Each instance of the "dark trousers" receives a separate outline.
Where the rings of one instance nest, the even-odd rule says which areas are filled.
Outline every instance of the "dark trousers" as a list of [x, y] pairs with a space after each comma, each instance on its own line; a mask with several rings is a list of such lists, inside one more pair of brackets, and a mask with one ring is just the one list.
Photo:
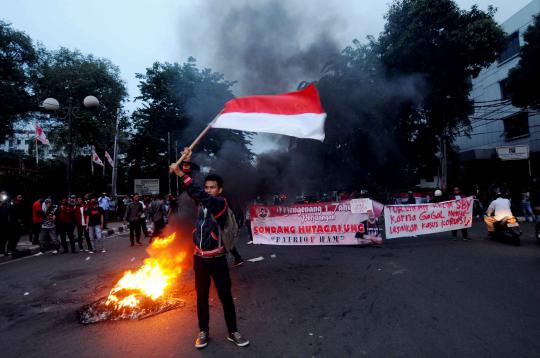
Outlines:
[[236, 332], [237, 328], [235, 308], [231, 290], [231, 280], [229, 275], [229, 271], [225, 255], [220, 257], [212, 258], [204, 258], [194, 255], [194, 262], [195, 280], [197, 296], [197, 308], [199, 327], [201, 331], [209, 332], [209, 294], [211, 279], [213, 280], [223, 307], [225, 319], [229, 333]]
[[6, 252], [6, 247], [8, 244], [8, 242], [11, 237], [12, 233], [11, 226], [8, 222], [0, 224], [0, 228], [3, 230], [2, 235], [0, 235], [0, 254], [5, 254]]
[[161, 219], [153, 222], [154, 226], [154, 230], [152, 234], [152, 238], [156, 237], [160, 235], [165, 226], [165, 223], [163, 219]]
[[77, 238], [79, 250], [83, 250], [83, 234], [86, 241], [88, 250], [91, 251], [93, 250], [88, 230], [86, 230], [87, 226], [78, 225], [77, 228]]
[[247, 229], [250, 241], [253, 241], [253, 238], [251, 226], [251, 222], [250, 220], [246, 220], [246, 224], [245, 224]]
[[32, 244], [37, 245], [39, 245], [39, 239], [41, 228], [42, 223], [32, 223], [32, 234], [33, 232], [32, 240]]
[[19, 240], [24, 231], [24, 226], [21, 224], [15, 224], [13, 228], [12, 232], [9, 238], [7, 249], [8, 249], [8, 252], [12, 252], [12, 253], [16, 251]]
[[75, 245], [74, 228], [75, 224], [71, 222], [67, 223], [66, 222], [58, 221], [57, 226], [57, 231], [60, 237], [63, 250], [64, 253], [69, 251], [68, 250], [67, 242], [66, 240], [66, 236], [70, 239], [70, 244], [71, 252], [75, 252]]
[[130, 237], [130, 241], [132, 245], [135, 243], [135, 237], [138, 244], [139, 242], [140, 244], [141, 230], [141, 225], [140, 221], [129, 222]]
[[149, 236], [147, 227], [146, 220], [145, 218], [141, 218], [139, 224], [145, 237], [147, 237]]
[[[468, 237], [468, 231], [465, 227], [464, 229], [461, 229], [462, 235], [464, 239], [467, 239]], [[457, 234], [458, 230], [452, 230], [452, 236], [455, 238], [457, 238]]]
[[233, 256], [236, 262], [237, 261], [243, 261], [242, 257], [241, 256], [237, 250], [235, 246], [234, 248], [233, 248], [229, 251]]

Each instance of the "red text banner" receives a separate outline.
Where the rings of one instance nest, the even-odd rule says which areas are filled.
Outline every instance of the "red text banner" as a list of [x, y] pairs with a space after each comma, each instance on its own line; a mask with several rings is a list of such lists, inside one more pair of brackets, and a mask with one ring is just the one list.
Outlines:
[[411, 205], [393, 205], [385, 206], [384, 213], [386, 238], [391, 239], [395, 238], [437, 233], [446, 231], [462, 229], [471, 227], [472, 223], [473, 197], [466, 198], [438, 203]]
[[255, 205], [250, 207], [251, 226], [253, 235], [253, 243], [258, 244], [281, 245], [355, 245], [360, 244], [357, 233], [365, 233], [365, 221], [369, 219], [367, 214], [352, 213], [350, 200], [333, 203], [327, 203], [305, 204], [285, 206], [269, 206]]

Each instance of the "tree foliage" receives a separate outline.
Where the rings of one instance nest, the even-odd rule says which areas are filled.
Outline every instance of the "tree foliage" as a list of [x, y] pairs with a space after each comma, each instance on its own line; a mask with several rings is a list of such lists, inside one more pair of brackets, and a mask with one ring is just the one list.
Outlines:
[[[142, 103], [141, 107], [133, 113], [134, 133], [128, 153], [128, 160], [131, 178], [149, 177], [160, 178], [163, 182], [167, 182], [167, 171], [170, 155], [171, 159], [175, 157], [174, 145], [178, 146], [178, 152], [185, 146], [189, 146], [198, 135], [219, 112], [225, 102], [233, 97], [231, 90], [233, 83], [224, 79], [223, 75], [207, 69], [198, 69], [194, 58], [189, 58], [185, 64], [172, 63], [154, 63], [152, 67], [146, 69], [146, 73], [136, 75], [140, 80], [139, 86], [141, 94], [138, 98]], [[216, 156], [225, 142], [230, 141], [240, 146], [236, 158], [226, 158], [231, 160], [250, 162], [252, 155], [246, 146], [250, 143], [249, 137], [241, 132], [228, 130], [211, 130], [196, 147], [195, 153], [204, 153], [206, 158]], [[169, 154], [167, 142], [169, 133], [171, 137], [171, 151]]]
[[525, 108], [529, 106], [540, 111], [540, 68], [538, 64], [540, 63], [540, 14], [536, 14], [533, 24], [528, 27], [523, 37], [525, 44], [520, 50], [520, 60], [517, 66], [510, 70], [507, 85], [507, 89], [512, 97], [512, 103], [516, 106]]
[[[115, 130], [116, 114], [127, 94], [124, 84], [120, 77], [119, 69], [108, 60], [62, 48], [57, 51], [44, 53], [34, 77], [36, 96], [40, 101], [50, 97], [56, 98], [60, 103], [62, 110], [56, 113], [51, 113], [51, 125], [55, 126], [51, 133], [52, 143], [58, 148], [62, 148], [68, 142], [69, 120], [67, 113], [70, 106], [74, 109], [72, 119], [73, 142], [75, 148], [82, 148], [89, 145], [94, 145], [99, 149], [111, 148]], [[97, 97], [100, 102], [100, 108], [91, 110], [85, 109], [82, 101], [88, 94]]]
[[434, 164], [434, 149], [439, 146], [441, 136], [451, 140], [458, 131], [468, 128], [469, 124], [468, 115], [472, 114], [472, 104], [468, 97], [471, 89], [471, 77], [475, 77], [481, 69], [494, 61], [504, 44], [504, 33], [492, 18], [495, 11], [491, 6], [486, 13], [473, 6], [469, 11], [461, 10], [452, 0], [400, 0], [393, 2], [386, 16], [385, 27], [378, 40], [379, 53], [383, 62], [389, 71], [396, 73], [409, 74], [413, 73], [422, 74], [427, 87], [426, 95], [420, 106], [404, 108], [399, 123], [409, 137], [411, 158], [420, 163], [429, 164], [424, 167], [430, 172], [429, 163]]
[[33, 86], [30, 80], [30, 73], [36, 65], [38, 61], [38, 55], [30, 37], [23, 32], [15, 30], [7, 23], [0, 21], [0, 133], [2, 139], [6, 134], [10, 134], [12, 130], [12, 125], [18, 115], [22, 115], [31, 109], [33, 103], [32, 90]]

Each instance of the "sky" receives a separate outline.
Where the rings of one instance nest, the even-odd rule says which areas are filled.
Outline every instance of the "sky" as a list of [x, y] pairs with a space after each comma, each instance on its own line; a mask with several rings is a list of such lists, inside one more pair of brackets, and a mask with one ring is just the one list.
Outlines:
[[[260, 24], [257, 35], [261, 38], [276, 32], [285, 37], [279, 30], [279, 26], [288, 26], [294, 33], [290, 35], [298, 42], [287, 51], [312, 51], [303, 45], [318, 42], [317, 37], [323, 35], [328, 37], [328, 42], [342, 48], [351, 43], [354, 38], [364, 41], [367, 35], [377, 36], [383, 29], [385, 13], [391, 1], [379, 0], [158, 0], [95, 0], [91, 1], [63, 0], [3, 0], [0, 19], [12, 24], [14, 28], [25, 32], [35, 41], [40, 41], [47, 49], [57, 49], [62, 46], [109, 59], [119, 67], [131, 98], [138, 94], [136, 73], [142, 73], [156, 61], [184, 63], [190, 55], [197, 59], [199, 67], [207, 67], [225, 74], [226, 79], [241, 81], [234, 93], [241, 96], [252, 88], [243, 86], [242, 78], [252, 72], [242, 72], [236, 58], [231, 60], [231, 54], [223, 44], [237, 51], [249, 37], [242, 37], [235, 41], [236, 31], [242, 30], [238, 22], [249, 21], [251, 27]], [[457, 0], [458, 7], [468, 9], [476, 3], [483, 11], [491, 4], [499, 9], [494, 19], [501, 23], [531, 1], [529, 0]], [[251, 18], [246, 8], [272, 13], [273, 8], [264, 5], [272, 2], [282, 4], [285, 12], [273, 14], [272, 21], [260, 21]], [[280, 24], [278, 17], [284, 15], [290, 23]], [[132, 102], [126, 105], [127, 110], [134, 110], [138, 105]], [[283, 93], [295, 88], [284, 88]], [[244, 53], [243, 57], [249, 57], [249, 53]]]

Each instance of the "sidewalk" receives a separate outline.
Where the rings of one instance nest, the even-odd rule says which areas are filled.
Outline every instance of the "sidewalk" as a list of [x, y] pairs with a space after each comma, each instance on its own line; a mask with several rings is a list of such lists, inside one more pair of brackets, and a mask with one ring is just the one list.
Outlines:
[[[26, 256], [35, 254], [39, 252], [39, 245], [33, 245], [29, 239], [29, 235], [24, 235], [20, 237], [19, 242], [17, 246], [17, 252], [16, 257]], [[115, 234], [119, 234], [126, 231], [127, 227], [120, 221], [116, 221], [114, 222], [109, 222], [106, 229], [103, 232], [105, 236], [111, 236]], [[75, 229], [75, 237], [77, 237], [77, 233]]]

